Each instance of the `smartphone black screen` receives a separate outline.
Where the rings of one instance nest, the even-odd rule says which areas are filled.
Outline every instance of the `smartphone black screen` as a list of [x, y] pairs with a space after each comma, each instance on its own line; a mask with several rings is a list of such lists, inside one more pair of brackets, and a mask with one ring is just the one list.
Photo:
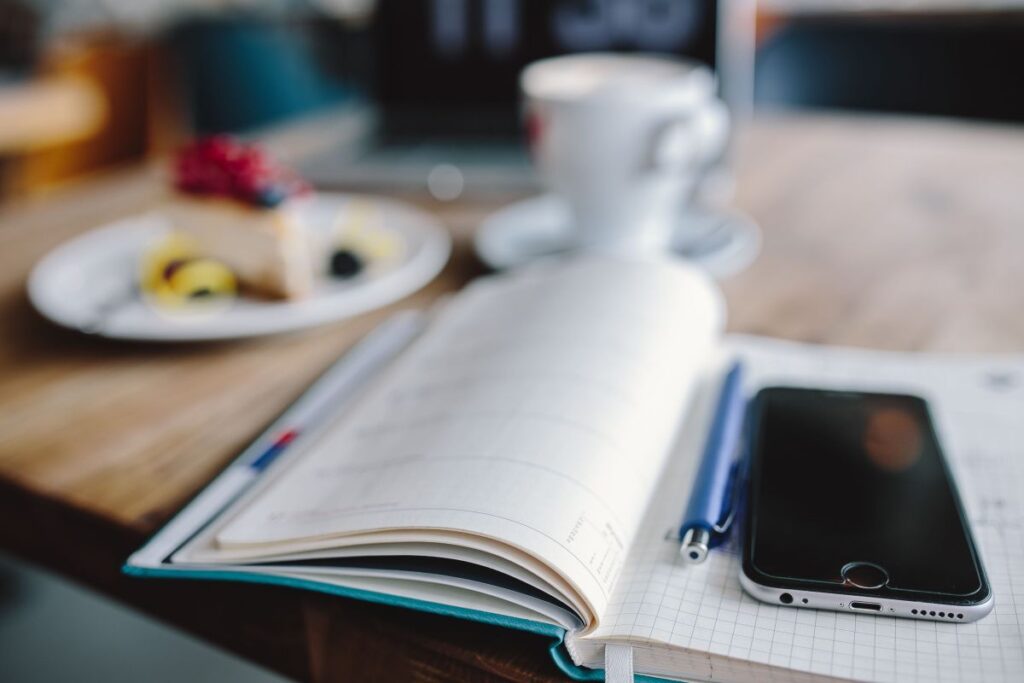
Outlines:
[[871, 587], [871, 594], [896, 598], [975, 601], [986, 598], [988, 589], [958, 496], [946, 464], [925, 401], [917, 397], [793, 388], [763, 389], [754, 401], [744, 571], [753, 579], [775, 586], [806, 586], [818, 590], [863, 593], [862, 586], [850, 585], [849, 566], [864, 563], [883, 569], [886, 579]]

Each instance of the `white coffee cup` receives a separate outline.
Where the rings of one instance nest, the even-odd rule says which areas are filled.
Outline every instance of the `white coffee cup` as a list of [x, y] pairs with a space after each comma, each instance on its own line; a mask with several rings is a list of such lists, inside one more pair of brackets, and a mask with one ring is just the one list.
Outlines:
[[587, 53], [541, 60], [526, 67], [520, 78], [528, 136], [534, 163], [547, 187], [568, 201], [573, 220], [572, 247], [615, 252], [646, 252], [666, 249], [672, 240], [682, 210], [709, 166], [721, 156], [728, 136], [729, 120], [726, 107], [716, 96], [713, 72], [698, 63], [663, 56]]

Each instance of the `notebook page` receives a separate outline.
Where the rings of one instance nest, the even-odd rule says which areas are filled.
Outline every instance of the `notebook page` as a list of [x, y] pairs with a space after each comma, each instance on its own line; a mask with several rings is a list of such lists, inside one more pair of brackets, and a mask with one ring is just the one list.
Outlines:
[[[735, 547], [712, 553], [704, 564], [693, 567], [682, 563], [674, 535], [702, 445], [703, 434], [713, 398], [690, 416], [673, 462], [642, 528], [599, 630], [574, 644], [579, 660], [599, 665], [597, 639], [625, 637], [649, 645], [637, 651], [638, 670], [660, 675], [718, 680], [762, 680], [785, 669], [820, 675], [876, 681], [1024, 681], [1024, 395], [1024, 358], [932, 356], [827, 348], [739, 337], [730, 339], [729, 346], [748, 359], [750, 392], [760, 385], [789, 384], [916, 393], [928, 398], [944, 449], [955, 475], [995, 597], [994, 612], [976, 623], [952, 624], [789, 608], [761, 603], [743, 593], [738, 581], [739, 563]], [[668, 645], [716, 655], [693, 658], [655, 645]]]
[[263, 549], [294, 539], [323, 540], [374, 531], [419, 529], [425, 541], [470, 545], [515, 559], [517, 551], [539, 559], [570, 583], [591, 611], [602, 611], [669, 449], [679, 413], [683, 409], [695, 376], [713, 346], [721, 325], [721, 302], [705, 277], [671, 263], [633, 263], [586, 260], [559, 267], [481, 281], [453, 299], [426, 333], [370, 395], [231, 519], [216, 537], [221, 547]]

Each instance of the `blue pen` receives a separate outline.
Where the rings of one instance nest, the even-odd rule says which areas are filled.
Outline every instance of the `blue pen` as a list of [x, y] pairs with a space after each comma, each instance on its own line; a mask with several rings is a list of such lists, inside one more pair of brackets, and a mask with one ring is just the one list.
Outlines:
[[710, 548], [720, 541], [730, 525], [735, 505], [730, 502], [733, 491], [734, 466], [740, 440], [745, 409], [745, 398], [742, 390], [743, 366], [737, 361], [725, 376], [698, 472], [695, 478], [680, 531], [681, 544], [680, 551], [685, 560], [692, 563], [704, 562]]

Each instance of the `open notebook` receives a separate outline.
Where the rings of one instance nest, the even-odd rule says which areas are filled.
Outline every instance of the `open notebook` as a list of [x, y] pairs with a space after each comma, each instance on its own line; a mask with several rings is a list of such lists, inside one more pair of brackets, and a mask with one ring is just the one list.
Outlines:
[[[838, 677], [871, 680], [1021, 680], [1024, 676], [1024, 402], [1024, 358], [938, 357], [817, 347], [755, 338], [722, 336], [724, 310], [718, 289], [701, 274], [673, 262], [587, 258], [479, 280], [444, 304], [414, 342], [355, 398], [338, 406], [318, 429], [304, 433], [268, 467], [231, 467], [128, 562], [128, 573], [273, 582], [417, 608], [549, 634], [555, 660], [576, 678], [602, 678], [606, 644], [630, 645], [637, 673], [664, 678], [745, 681], [783, 674], [788, 678]], [[760, 385], [795, 384], [917, 393], [929, 398], [990, 576], [996, 601], [994, 612], [977, 623], [952, 624], [795, 609], [758, 603], [741, 592], [735, 550], [727, 545], [696, 567], [680, 561], [676, 533], [706, 434], [723, 370], [736, 355], [745, 358], [750, 392]]]

